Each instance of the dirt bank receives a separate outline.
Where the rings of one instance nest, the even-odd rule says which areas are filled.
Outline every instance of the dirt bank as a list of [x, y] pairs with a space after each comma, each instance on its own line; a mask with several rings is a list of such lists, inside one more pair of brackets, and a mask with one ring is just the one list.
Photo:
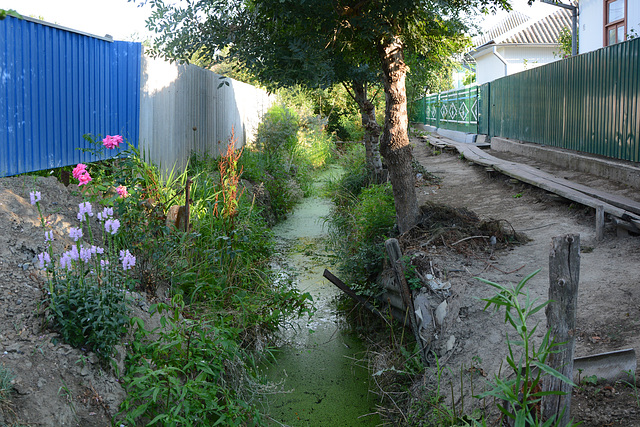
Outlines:
[[[491, 175], [482, 167], [471, 165], [454, 152], [430, 149], [421, 139], [414, 139], [414, 157], [430, 172], [442, 178], [438, 185], [420, 185], [417, 189], [420, 202], [428, 201], [471, 210], [482, 219], [501, 219], [530, 239], [528, 243], [495, 253], [463, 251], [441, 245], [431, 247], [424, 251], [437, 269], [450, 272], [446, 278], [452, 282], [453, 296], [449, 302], [449, 311], [442, 329], [437, 350], [449, 368], [442, 381], [454, 380], [454, 402], [461, 406], [460, 377], [461, 371], [468, 387], [472, 375], [476, 394], [484, 382], [506, 366], [504, 362], [506, 354], [504, 315], [483, 311], [484, 303], [478, 299], [494, 294], [491, 288], [474, 279], [478, 277], [500, 283], [517, 282], [537, 269], [542, 270], [528, 283], [532, 297], [544, 300], [548, 297], [548, 268], [551, 237], [572, 233], [580, 234], [582, 248], [578, 306], [576, 357], [625, 348], [640, 348], [640, 314], [638, 281], [640, 266], [637, 261], [640, 254], [640, 237], [618, 238], [612, 224], [608, 223], [604, 241], [595, 241], [595, 213], [592, 209], [571, 203], [546, 192], [500, 175]], [[607, 425], [631, 426], [640, 424], [640, 408], [631, 388], [614, 384], [614, 392], [608, 392], [585, 389], [577, 392], [572, 414], [586, 426]], [[538, 318], [543, 327], [538, 333], [538, 339], [544, 335], [544, 312], [538, 312]], [[477, 405], [467, 389], [466, 406]], [[447, 351], [446, 342], [455, 344]]]

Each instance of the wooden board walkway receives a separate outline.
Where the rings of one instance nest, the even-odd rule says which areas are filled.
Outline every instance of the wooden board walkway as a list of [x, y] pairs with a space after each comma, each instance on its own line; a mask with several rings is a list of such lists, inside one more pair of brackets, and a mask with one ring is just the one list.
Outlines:
[[[629, 223], [636, 231], [640, 231], [640, 203], [625, 197], [612, 194], [558, 177], [528, 165], [500, 159], [487, 153], [475, 144], [461, 143], [450, 140], [446, 138], [430, 136], [425, 137], [430, 144], [440, 148], [447, 147], [453, 147], [468, 160], [487, 167], [528, 184], [533, 185], [578, 203], [604, 212], [618, 219]], [[604, 222], [604, 215], [597, 215], [595, 220]], [[596, 224], [597, 229], [604, 224]]]

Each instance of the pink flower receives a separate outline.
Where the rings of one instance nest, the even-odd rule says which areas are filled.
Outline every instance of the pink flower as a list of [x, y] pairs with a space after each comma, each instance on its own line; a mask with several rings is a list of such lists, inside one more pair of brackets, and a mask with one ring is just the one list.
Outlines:
[[113, 136], [107, 135], [103, 140], [103, 145], [108, 149], [113, 149], [119, 146], [119, 144], [123, 142], [123, 140], [122, 136], [118, 135]]
[[72, 174], [75, 179], [79, 179], [81, 175], [82, 175], [88, 172], [86, 172], [86, 167], [88, 167], [84, 164], [80, 163], [73, 169]]
[[86, 172], [82, 174], [78, 177], [79, 182], [78, 186], [80, 186], [88, 183], [93, 180], [92, 179], [88, 172], [84, 171]]
[[125, 198], [129, 196], [129, 194], [126, 187], [121, 185], [120, 186], [116, 188], [116, 190], [118, 194], [121, 198]]

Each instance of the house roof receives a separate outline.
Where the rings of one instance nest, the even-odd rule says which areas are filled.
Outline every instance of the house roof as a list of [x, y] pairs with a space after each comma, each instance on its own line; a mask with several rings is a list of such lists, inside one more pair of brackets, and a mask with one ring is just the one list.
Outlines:
[[513, 11], [497, 24], [482, 34], [474, 37], [473, 36], [472, 43], [474, 47], [481, 46], [498, 37], [518, 27], [531, 19], [529, 16], [518, 11]]
[[571, 27], [571, 11], [563, 8], [537, 21], [533, 21], [529, 20], [519, 25], [501, 33], [489, 39], [479, 40], [479, 44], [474, 43], [476, 51], [484, 45], [511, 44], [558, 44], [558, 40], [561, 30], [566, 27]]

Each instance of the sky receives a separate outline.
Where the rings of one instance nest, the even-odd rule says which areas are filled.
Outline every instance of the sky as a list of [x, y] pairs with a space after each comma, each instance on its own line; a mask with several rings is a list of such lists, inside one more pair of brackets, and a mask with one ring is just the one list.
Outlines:
[[150, 7], [138, 7], [140, 2], [135, 3], [124, 0], [0, 0], [0, 8], [7, 9], [13, 9], [22, 15], [29, 16], [76, 30], [100, 36], [108, 34], [117, 40], [132, 40], [133, 33], [139, 33], [143, 40], [149, 32], [145, 27], [145, 21], [150, 13]]
[[[145, 27], [145, 21], [150, 13], [150, 6], [139, 7], [140, 0], [134, 3], [123, 0], [0, 0], [0, 8], [7, 9], [13, 9], [26, 16], [31, 16], [76, 30], [100, 36], [108, 34], [117, 40], [131, 40], [140, 41], [151, 35]], [[513, 10], [518, 10], [534, 18], [540, 18], [559, 9], [559, 8], [536, 1], [533, 6], [527, 6], [527, 0], [512, 0]], [[489, 29], [507, 15], [503, 12], [497, 16], [485, 16], [481, 26], [485, 29]], [[132, 38], [135, 33], [138, 37]]]

